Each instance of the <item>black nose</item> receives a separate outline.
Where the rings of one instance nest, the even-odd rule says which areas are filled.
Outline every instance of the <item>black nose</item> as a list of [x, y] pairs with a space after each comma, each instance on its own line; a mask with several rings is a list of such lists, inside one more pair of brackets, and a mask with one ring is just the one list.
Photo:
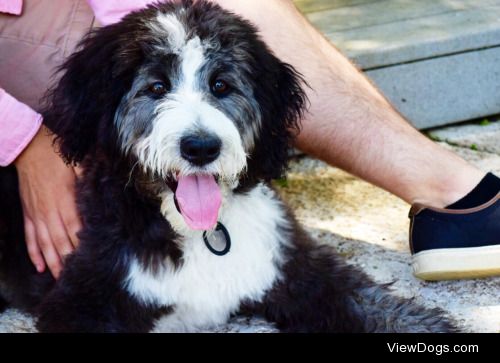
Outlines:
[[201, 136], [186, 136], [182, 138], [180, 144], [181, 154], [184, 159], [195, 165], [202, 166], [216, 160], [220, 153], [221, 145], [220, 139], [215, 136], [209, 135], [205, 135]]

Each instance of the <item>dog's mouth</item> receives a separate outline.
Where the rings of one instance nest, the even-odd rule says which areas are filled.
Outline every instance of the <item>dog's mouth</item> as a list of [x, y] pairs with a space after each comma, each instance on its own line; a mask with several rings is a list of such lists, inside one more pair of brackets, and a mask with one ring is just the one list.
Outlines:
[[180, 213], [189, 227], [195, 230], [209, 230], [215, 227], [217, 223], [219, 211], [222, 200], [222, 196], [217, 176], [209, 174], [203, 174], [181, 175], [177, 174], [167, 178], [167, 184], [174, 193], [178, 208]]

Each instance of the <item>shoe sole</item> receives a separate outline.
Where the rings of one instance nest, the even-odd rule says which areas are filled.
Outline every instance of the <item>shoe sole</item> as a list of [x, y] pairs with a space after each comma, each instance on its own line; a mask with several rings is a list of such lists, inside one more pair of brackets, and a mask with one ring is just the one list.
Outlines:
[[468, 248], [459, 248], [439, 249], [422, 251], [412, 256], [412, 266], [414, 275], [420, 279], [432, 281], [445, 280], [464, 279], [481, 278], [500, 275], [500, 245]]

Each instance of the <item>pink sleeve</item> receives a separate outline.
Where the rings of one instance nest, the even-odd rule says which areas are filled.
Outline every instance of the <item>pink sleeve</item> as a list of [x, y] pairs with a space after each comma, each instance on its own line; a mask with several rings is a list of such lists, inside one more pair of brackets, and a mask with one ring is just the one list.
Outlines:
[[23, 0], [0, 0], [0, 12], [5, 13], [16, 15], [20, 15], [22, 11]]
[[18, 101], [2, 89], [0, 89], [0, 166], [5, 166], [13, 162], [30, 142], [38, 130], [42, 121], [42, 116], [24, 104]]
[[99, 0], [87, 0], [95, 15], [100, 24], [107, 25], [115, 23], [121, 20], [122, 17], [135, 10], [138, 10], [158, 1], [159, 0], [105, 0], [107, 1]]

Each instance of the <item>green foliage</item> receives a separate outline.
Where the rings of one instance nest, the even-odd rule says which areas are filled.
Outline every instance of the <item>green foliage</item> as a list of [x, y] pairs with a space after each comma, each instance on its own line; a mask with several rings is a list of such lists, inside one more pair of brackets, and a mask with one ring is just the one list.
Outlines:
[[430, 133], [427, 134], [430, 139], [437, 142], [444, 141], [440, 139], [437, 135]]
[[285, 178], [281, 178], [279, 179], [275, 179], [274, 182], [275, 186], [283, 188], [287, 188], [288, 186], [288, 180]]

